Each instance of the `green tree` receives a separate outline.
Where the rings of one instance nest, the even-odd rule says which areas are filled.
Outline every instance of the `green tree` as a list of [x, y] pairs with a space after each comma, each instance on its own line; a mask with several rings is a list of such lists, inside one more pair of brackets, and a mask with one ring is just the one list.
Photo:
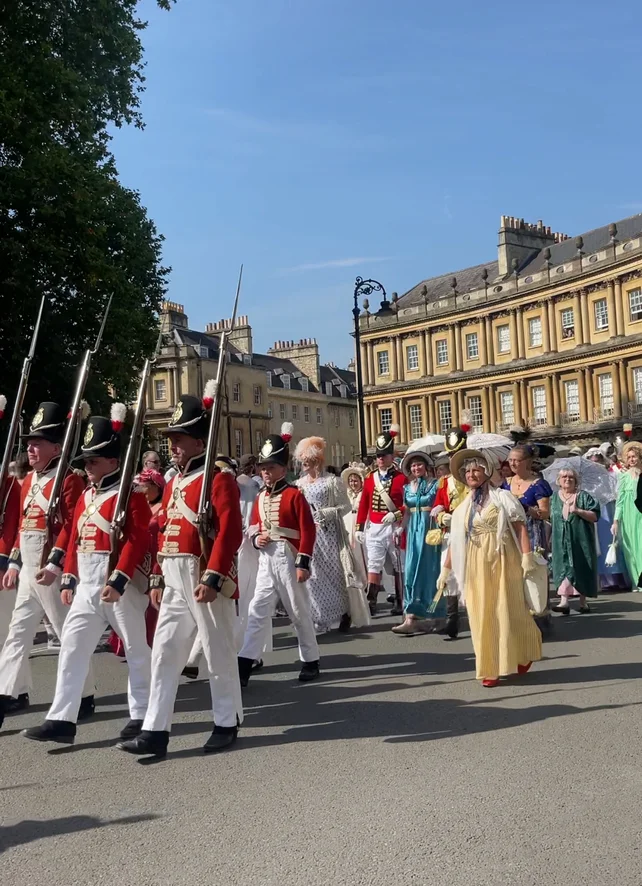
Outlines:
[[[136, 387], [136, 373], [157, 337], [157, 313], [166, 288], [168, 269], [161, 264], [162, 239], [140, 202], [138, 193], [122, 186], [109, 147], [108, 126], [141, 125], [140, 97], [144, 84], [141, 33], [146, 24], [137, 17], [138, 0], [6, 0], [0, 8], [0, 362], [2, 391], [12, 398], [41, 296], [47, 294], [47, 305], [28, 392], [27, 409], [45, 397], [69, 402], [78, 359], [96, 334], [107, 298], [114, 297], [102, 348], [93, 365], [88, 394], [94, 409], [106, 400], [108, 386], [113, 384], [119, 397], [129, 396]], [[159, 6], [168, 9], [172, 0], [157, 0]]]

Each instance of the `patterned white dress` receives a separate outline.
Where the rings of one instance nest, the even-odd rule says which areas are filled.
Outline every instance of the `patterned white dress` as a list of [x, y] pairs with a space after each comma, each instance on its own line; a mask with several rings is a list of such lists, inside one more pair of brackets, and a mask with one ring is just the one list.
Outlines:
[[343, 521], [343, 515], [350, 510], [350, 505], [342, 482], [335, 475], [323, 474], [311, 482], [307, 476], [297, 482], [310, 506], [317, 525], [316, 537], [311, 566], [311, 577], [307, 582], [313, 621], [317, 632], [325, 632], [340, 621], [342, 616], [348, 612], [348, 597], [343, 569], [340, 558], [340, 547], [342, 536], [339, 526]]

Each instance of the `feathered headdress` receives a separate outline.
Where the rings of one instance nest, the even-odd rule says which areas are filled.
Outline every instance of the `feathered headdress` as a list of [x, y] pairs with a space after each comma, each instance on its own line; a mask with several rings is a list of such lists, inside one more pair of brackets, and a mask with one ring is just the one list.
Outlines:
[[2, 419], [3, 418], [7, 403], [7, 399], [5, 395], [0, 395], [0, 419]]
[[281, 427], [280, 437], [287, 443], [291, 440], [294, 432], [294, 425], [290, 422], [284, 422]]
[[202, 398], [203, 406], [206, 410], [210, 410], [213, 406], [216, 390], [216, 381], [213, 379], [209, 379], [206, 383]]
[[125, 404], [119, 402], [112, 404], [110, 414], [110, 419], [112, 427], [115, 433], [120, 433], [124, 426], [127, 414], [127, 408]]
[[300, 462], [304, 460], [319, 462], [323, 462], [325, 457], [326, 440], [318, 436], [310, 436], [301, 440], [297, 445], [294, 454], [295, 459]]

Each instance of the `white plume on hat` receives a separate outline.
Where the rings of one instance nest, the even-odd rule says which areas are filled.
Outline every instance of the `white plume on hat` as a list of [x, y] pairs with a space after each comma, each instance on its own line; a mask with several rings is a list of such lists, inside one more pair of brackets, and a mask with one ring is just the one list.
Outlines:
[[0, 418], [2, 418], [7, 404], [7, 399], [5, 395], [0, 395]]
[[203, 405], [205, 409], [211, 409], [213, 405], [216, 393], [216, 379], [210, 379], [206, 382], [202, 399]]
[[113, 430], [118, 433], [122, 430], [127, 416], [127, 408], [125, 404], [117, 402], [118, 403], [113, 403], [111, 407], [110, 418]]
[[294, 425], [290, 422], [284, 422], [281, 427], [280, 435], [286, 443], [291, 440], [294, 433]]
[[91, 412], [91, 408], [89, 402], [83, 399], [80, 403], [80, 407], [79, 412], [81, 421], [85, 421], [89, 416]]

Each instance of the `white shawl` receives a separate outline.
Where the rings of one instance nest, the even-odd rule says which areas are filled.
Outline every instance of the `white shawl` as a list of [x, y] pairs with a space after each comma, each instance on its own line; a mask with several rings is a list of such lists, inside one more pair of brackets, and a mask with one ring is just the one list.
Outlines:
[[[466, 528], [468, 521], [469, 511], [472, 504], [472, 495], [470, 492], [465, 500], [457, 507], [452, 516], [450, 535], [451, 564], [457, 592], [463, 601], [465, 597], [466, 548]], [[526, 516], [521, 503], [507, 490], [489, 487], [489, 504], [496, 504], [498, 511], [497, 546], [495, 550], [499, 553], [508, 538], [512, 538], [514, 544], [519, 548], [511, 523], [516, 522], [526, 522]]]

